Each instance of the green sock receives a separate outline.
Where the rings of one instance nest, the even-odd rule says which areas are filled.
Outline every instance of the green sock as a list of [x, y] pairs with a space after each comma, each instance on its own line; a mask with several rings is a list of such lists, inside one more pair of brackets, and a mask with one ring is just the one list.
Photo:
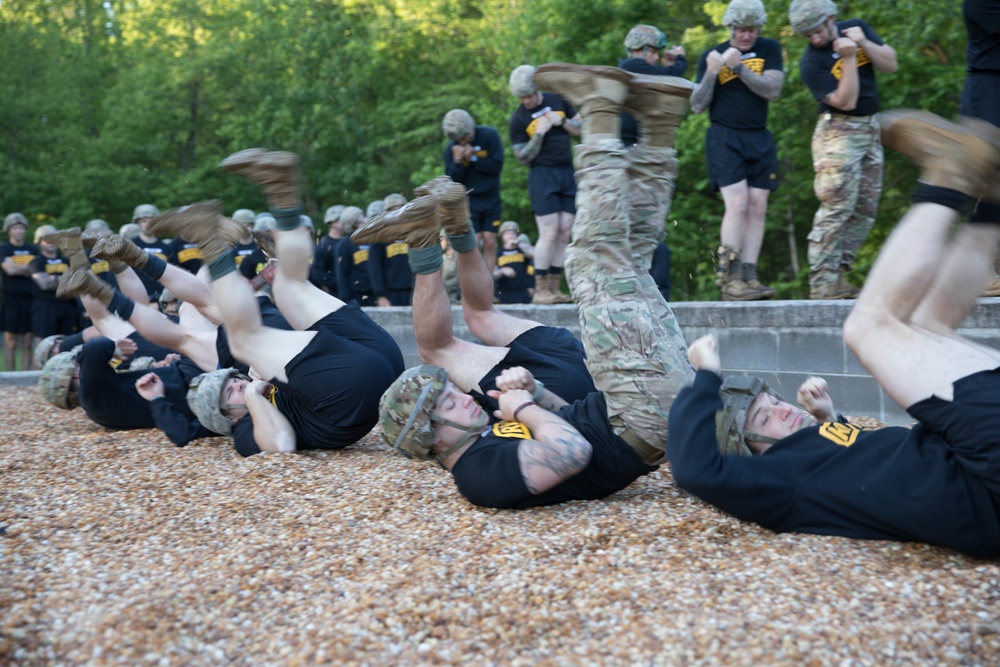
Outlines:
[[408, 252], [408, 260], [410, 267], [414, 274], [430, 274], [435, 272], [441, 268], [443, 264], [443, 254], [440, 245], [435, 245], [425, 248], [410, 248]]
[[466, 233], [458, 236], [448, 234], [447, 237], [453, 249], [457, 252], [463, 253], [478, 250], [478, 240], [474, 230], [470, 228]]

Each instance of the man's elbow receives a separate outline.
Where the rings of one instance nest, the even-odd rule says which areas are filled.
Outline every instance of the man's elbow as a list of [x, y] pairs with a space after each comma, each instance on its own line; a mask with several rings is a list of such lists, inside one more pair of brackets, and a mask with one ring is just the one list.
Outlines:
[[293, 434], [285, 433], [281, 433], [276, 437], [275, 444], [275, 448], [277, 452], [286, 453], [293, 453], [297, 451], [295, 438]]

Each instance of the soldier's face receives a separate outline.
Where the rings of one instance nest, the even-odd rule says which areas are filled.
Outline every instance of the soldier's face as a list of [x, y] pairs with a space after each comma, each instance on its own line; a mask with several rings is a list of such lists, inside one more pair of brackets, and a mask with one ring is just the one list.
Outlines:
[[815, 48], [824, 48], [832, 41], [834, 36], [831, 25], [831, 21], [828, 19], [819, 26], [802, 34], [807, 38], [811, 46]]
[[12, 241], [18, 244], [22, 243], [25, 237], [27, 229], [25, 225], [19, 223], [11, 226], [8, 231], [11, 241]]
[[[773, 395], [763, 391], [754, 401], [747, 412], [745, 427], [747, 431], [779, 440], [791, 435], [799, 430], [818, 424], [808, 413], [798, 407], [786, 402], [779, 400]], [[760, 453], [768, 448], [771, 444], [747, 442], [749, 447], [756, 453]]]
[[508, 249], [516, 248], [518, 243], [519, 237], [519, 233], [512, 230], [508, 230], [503, 233], [502, 238], [503, 246]]
[[[484, 411], [475, 401], [471, 395], [462, 392], [453, 384], [449, 381], [439, 395], [434, 407], [432, 415], [465, 426], [473, 426], [482, 423]], [[439, 439], [448, 443], [453, 437], [463, 436], [463, 432], [450, 426], [438, 424], [437, 428]]]
[[654, 65], [659, 61], [661, 53], [662, 51], [650, 46], [645, 47], [643, 52], [644, 58], [647, 64]]
[[731, 36], [730, 45], [744, 52], [749, 50], [755, 43], [759, 35], [759, 27], [750, 26], [752, 27], [731, 27], [730, 32]]
[[523, 96], [519, 98], [522, 104], [526, 109], [530, 109], [535, 107], [540, 104], [540, 94], [536, 92], [531, 94], [532, 95]]

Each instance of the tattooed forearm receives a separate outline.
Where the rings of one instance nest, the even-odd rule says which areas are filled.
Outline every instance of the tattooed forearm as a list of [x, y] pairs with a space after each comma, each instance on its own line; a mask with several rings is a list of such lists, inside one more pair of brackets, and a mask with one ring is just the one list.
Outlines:
[[518, 448], [519, 466], [526, 485], [533, 495], [541, 493], [584, 470], [592, 457], [592, 446], [575, 427], [557, 415], [532, 407], [524, 413], [525, 418], [520, 420], [531, 430], [534, 439], [520, 441]]
[[717, 76], [706, 72], [702, 81], [697, 85], [690, 98], [690, 102], [691, 108], [694, 113], [700, 113], [709, 107], [712, 101], [714, 94], [715, 85], [717, 81]]
[[777, 99], [783, 86], [783, 72], [776, 70], [768, 70], [759, 75], [745, 69], [740, 78], [751, 91], [760, 97], [772, 102]]
[[526, 144], [516, 144], [512, 147], [515, 156], [521, 164], [528, 165], [536, 158], [541, 149], [544, 135], [536, 133]]

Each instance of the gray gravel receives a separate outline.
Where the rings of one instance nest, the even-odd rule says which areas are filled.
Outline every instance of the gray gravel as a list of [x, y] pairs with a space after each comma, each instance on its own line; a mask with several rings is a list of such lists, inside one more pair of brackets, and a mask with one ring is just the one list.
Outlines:
[[391, 454], [374, 435], [347, 451], [239, 458], [224, 439], [207, 439], [178, 450], [157, 431], [110, 432], [89, 422], [79, 410], [67, 414], [42, 403], [30, 388], [0, 387], [0, 571], [0, 665], [406, 665], [429, 664], [512, 665], [1000, 665], [1000, 565], [924, 545], [777, 534], [729, 518], [675, 489], [667, 469], [648, 476], [609, 499], [526, 511], [475, 509], [458, 496], [446, 471]]

